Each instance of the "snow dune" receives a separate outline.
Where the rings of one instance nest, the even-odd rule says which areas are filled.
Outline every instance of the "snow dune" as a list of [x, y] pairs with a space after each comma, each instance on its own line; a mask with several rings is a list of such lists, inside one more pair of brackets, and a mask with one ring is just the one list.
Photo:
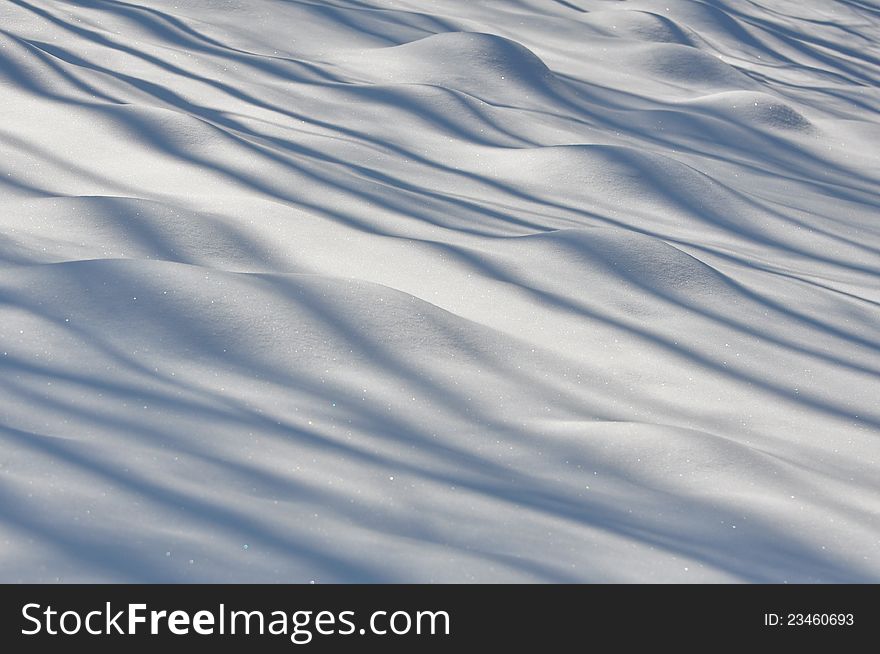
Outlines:
[[880, 582], [880, 7], [865, 0], [732, 2], [728, 0], [280, 1], [7, 0], [0, 16], [0, 581], [275, 582], [569, 581], [585, 582]]

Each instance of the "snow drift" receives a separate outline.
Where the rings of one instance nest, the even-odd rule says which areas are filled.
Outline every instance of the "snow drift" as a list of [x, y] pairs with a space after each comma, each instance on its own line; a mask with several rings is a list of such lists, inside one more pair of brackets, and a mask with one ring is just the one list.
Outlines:
[[406, 0], [209, 2], [8, 0], [0, 15], [0, 581], [412, 582], [437, 581], [880, 582], [880, 256], [879, 13], [864, 2], [522, 1], [498, 3]]

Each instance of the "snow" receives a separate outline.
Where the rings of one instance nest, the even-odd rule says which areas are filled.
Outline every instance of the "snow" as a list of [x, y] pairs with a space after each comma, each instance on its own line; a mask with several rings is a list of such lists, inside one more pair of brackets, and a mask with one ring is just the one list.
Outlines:
[[518, 0], [507, 2], [440, 0], [191, 0], [8, 0], [0, 12], [0, 581], [275, 582], [880, 582], [880, 91], [880, 9], [870, 2]]

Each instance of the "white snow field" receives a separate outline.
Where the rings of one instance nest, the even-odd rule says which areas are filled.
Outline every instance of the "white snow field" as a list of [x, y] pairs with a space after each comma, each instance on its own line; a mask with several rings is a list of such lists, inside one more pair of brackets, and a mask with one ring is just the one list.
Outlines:
[[2, 0], [0, 18], [0, 582], [880, 582], [880, 6], [873, 0], [329, 0]]

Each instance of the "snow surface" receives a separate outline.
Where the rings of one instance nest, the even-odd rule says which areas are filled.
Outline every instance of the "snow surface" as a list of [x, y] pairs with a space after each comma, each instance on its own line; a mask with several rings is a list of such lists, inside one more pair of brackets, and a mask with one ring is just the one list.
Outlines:
[[435, 581], [879, 582], [880, 575], [880, 8], [871, 0], [631, 0], [247, 0], [5, 0], [0, 15], [0, 581], [414, 582]]

